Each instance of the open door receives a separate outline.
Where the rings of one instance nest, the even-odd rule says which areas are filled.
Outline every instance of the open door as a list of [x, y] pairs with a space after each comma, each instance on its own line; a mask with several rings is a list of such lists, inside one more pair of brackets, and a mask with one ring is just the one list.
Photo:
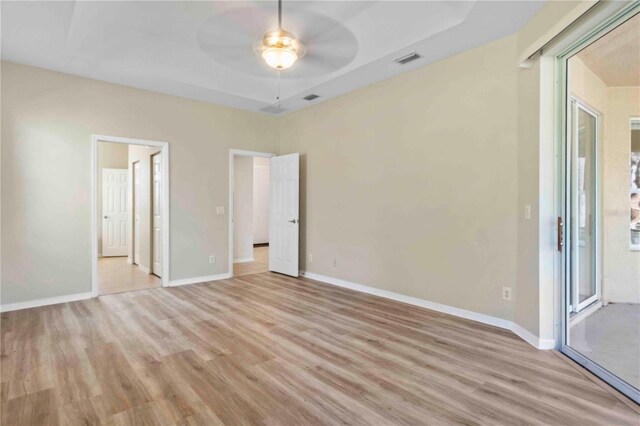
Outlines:
[[275, 272], [297, 277], [299, 276], [299, 153], [270, 158], [270, 191], [269, 214], [269, 270]]
[[136, 160], [133, 164], [133, 183], [134, 181], [133, 190], [133, 228], [133, 264], [138, 265], [140, 264], [140, 162]]
[[162, 232], [166, 232], [162, 228], [162, 206], [164, 201], [162, 197], [162, 153], [152, 154], [152, 234], [151, 238], [152, 252], [151, 272], [159, 277], [162, 277]]
[[128, 252], [128, 243], [127, 239], [128, 231], [128, 198], [127, 194], [128, 188], [128, 169], [117, 169], [103, 168], [102, 173], [102, 254], [104, 257], [115, 256], [127, 256]]

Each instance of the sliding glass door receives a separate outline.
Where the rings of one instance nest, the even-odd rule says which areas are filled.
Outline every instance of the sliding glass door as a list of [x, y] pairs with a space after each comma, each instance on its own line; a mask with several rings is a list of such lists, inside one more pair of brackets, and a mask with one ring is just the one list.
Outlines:
[[559, 350], [635, 401], [640, 404], [640, 244], [640, 171], [640, 134], [634, 134], [634, 125], [640, 114], [640, 75], [636, 66], [630, 73], [630, 59], [640, 64], [640, 50], [633, 47], [640, 44], [640, 5], [635, 3], [558, 58], [559, 70], [564, 84], [561, 91], [562, 117], [562, 215], [559, 219], [559, 240], [567, 243], [559, 246], [563, 254], [563, 275], [561, 341]]

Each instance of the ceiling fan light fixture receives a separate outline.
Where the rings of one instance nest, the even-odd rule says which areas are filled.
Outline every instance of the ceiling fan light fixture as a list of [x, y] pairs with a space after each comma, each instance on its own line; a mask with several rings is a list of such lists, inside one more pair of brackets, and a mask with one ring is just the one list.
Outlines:
[[293, 51], [289, 49], [279, 48], [268, 48], [262, 51], [262, 56], [265, 61], [269, 66], [278, 70], [282, 70], [286, 69], [290, 67], [296, 62], [298, 58], [297, 54]]
[[292, 66], [299, 58], [303, 51], [303, 47], [300, 42], [296, 40], [292, 34], [282, 28], [278, 28], [277, 30], [266, 33], [263, 38], [262, 49], [262, 57], [269, 66], [278, 70], [283, 70]]

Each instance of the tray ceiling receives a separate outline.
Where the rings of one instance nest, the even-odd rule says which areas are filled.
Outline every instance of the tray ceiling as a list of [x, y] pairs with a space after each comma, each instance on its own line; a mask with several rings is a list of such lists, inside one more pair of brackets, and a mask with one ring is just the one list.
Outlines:
[[[273, 106], [278, 88], [275, 71], [267, 67], [255, 50], [255, 45], [266, 31], [276, 28], [277, 3], [273, 1], [118, 2], [104, 1], [48, 2], [20, 2], [2, 1], [1, 6], [2, 59], [76, 75], [253, 111]], [[282, 73], [280, 88], [282, 110], [295, 110], [436, 61], [516, 32], [544, 5], [542, 1], [285, 1], [283, 12], [283, 26], [307, 45], [308, 54], [290, 69]], [[422, 57], [405, 65], [395, 64], [394, 59], [415, 51]], [[312, 93], [321, 96], [311, 102], [301, 98]], [[266, 108], [276, 114], [278, 108]]]

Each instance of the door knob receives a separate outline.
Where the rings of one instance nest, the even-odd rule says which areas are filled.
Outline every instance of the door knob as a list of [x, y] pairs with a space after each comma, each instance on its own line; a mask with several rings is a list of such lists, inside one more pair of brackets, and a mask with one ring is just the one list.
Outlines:
[[296, 224], [294, 223], [298, 223], [297, 219], [292, 219], [294, 220], [289, 220], [288, 222], [292, 223]]
[[104, 219], [107, 219], [108, 217], [109, 216], [104, 216]]

